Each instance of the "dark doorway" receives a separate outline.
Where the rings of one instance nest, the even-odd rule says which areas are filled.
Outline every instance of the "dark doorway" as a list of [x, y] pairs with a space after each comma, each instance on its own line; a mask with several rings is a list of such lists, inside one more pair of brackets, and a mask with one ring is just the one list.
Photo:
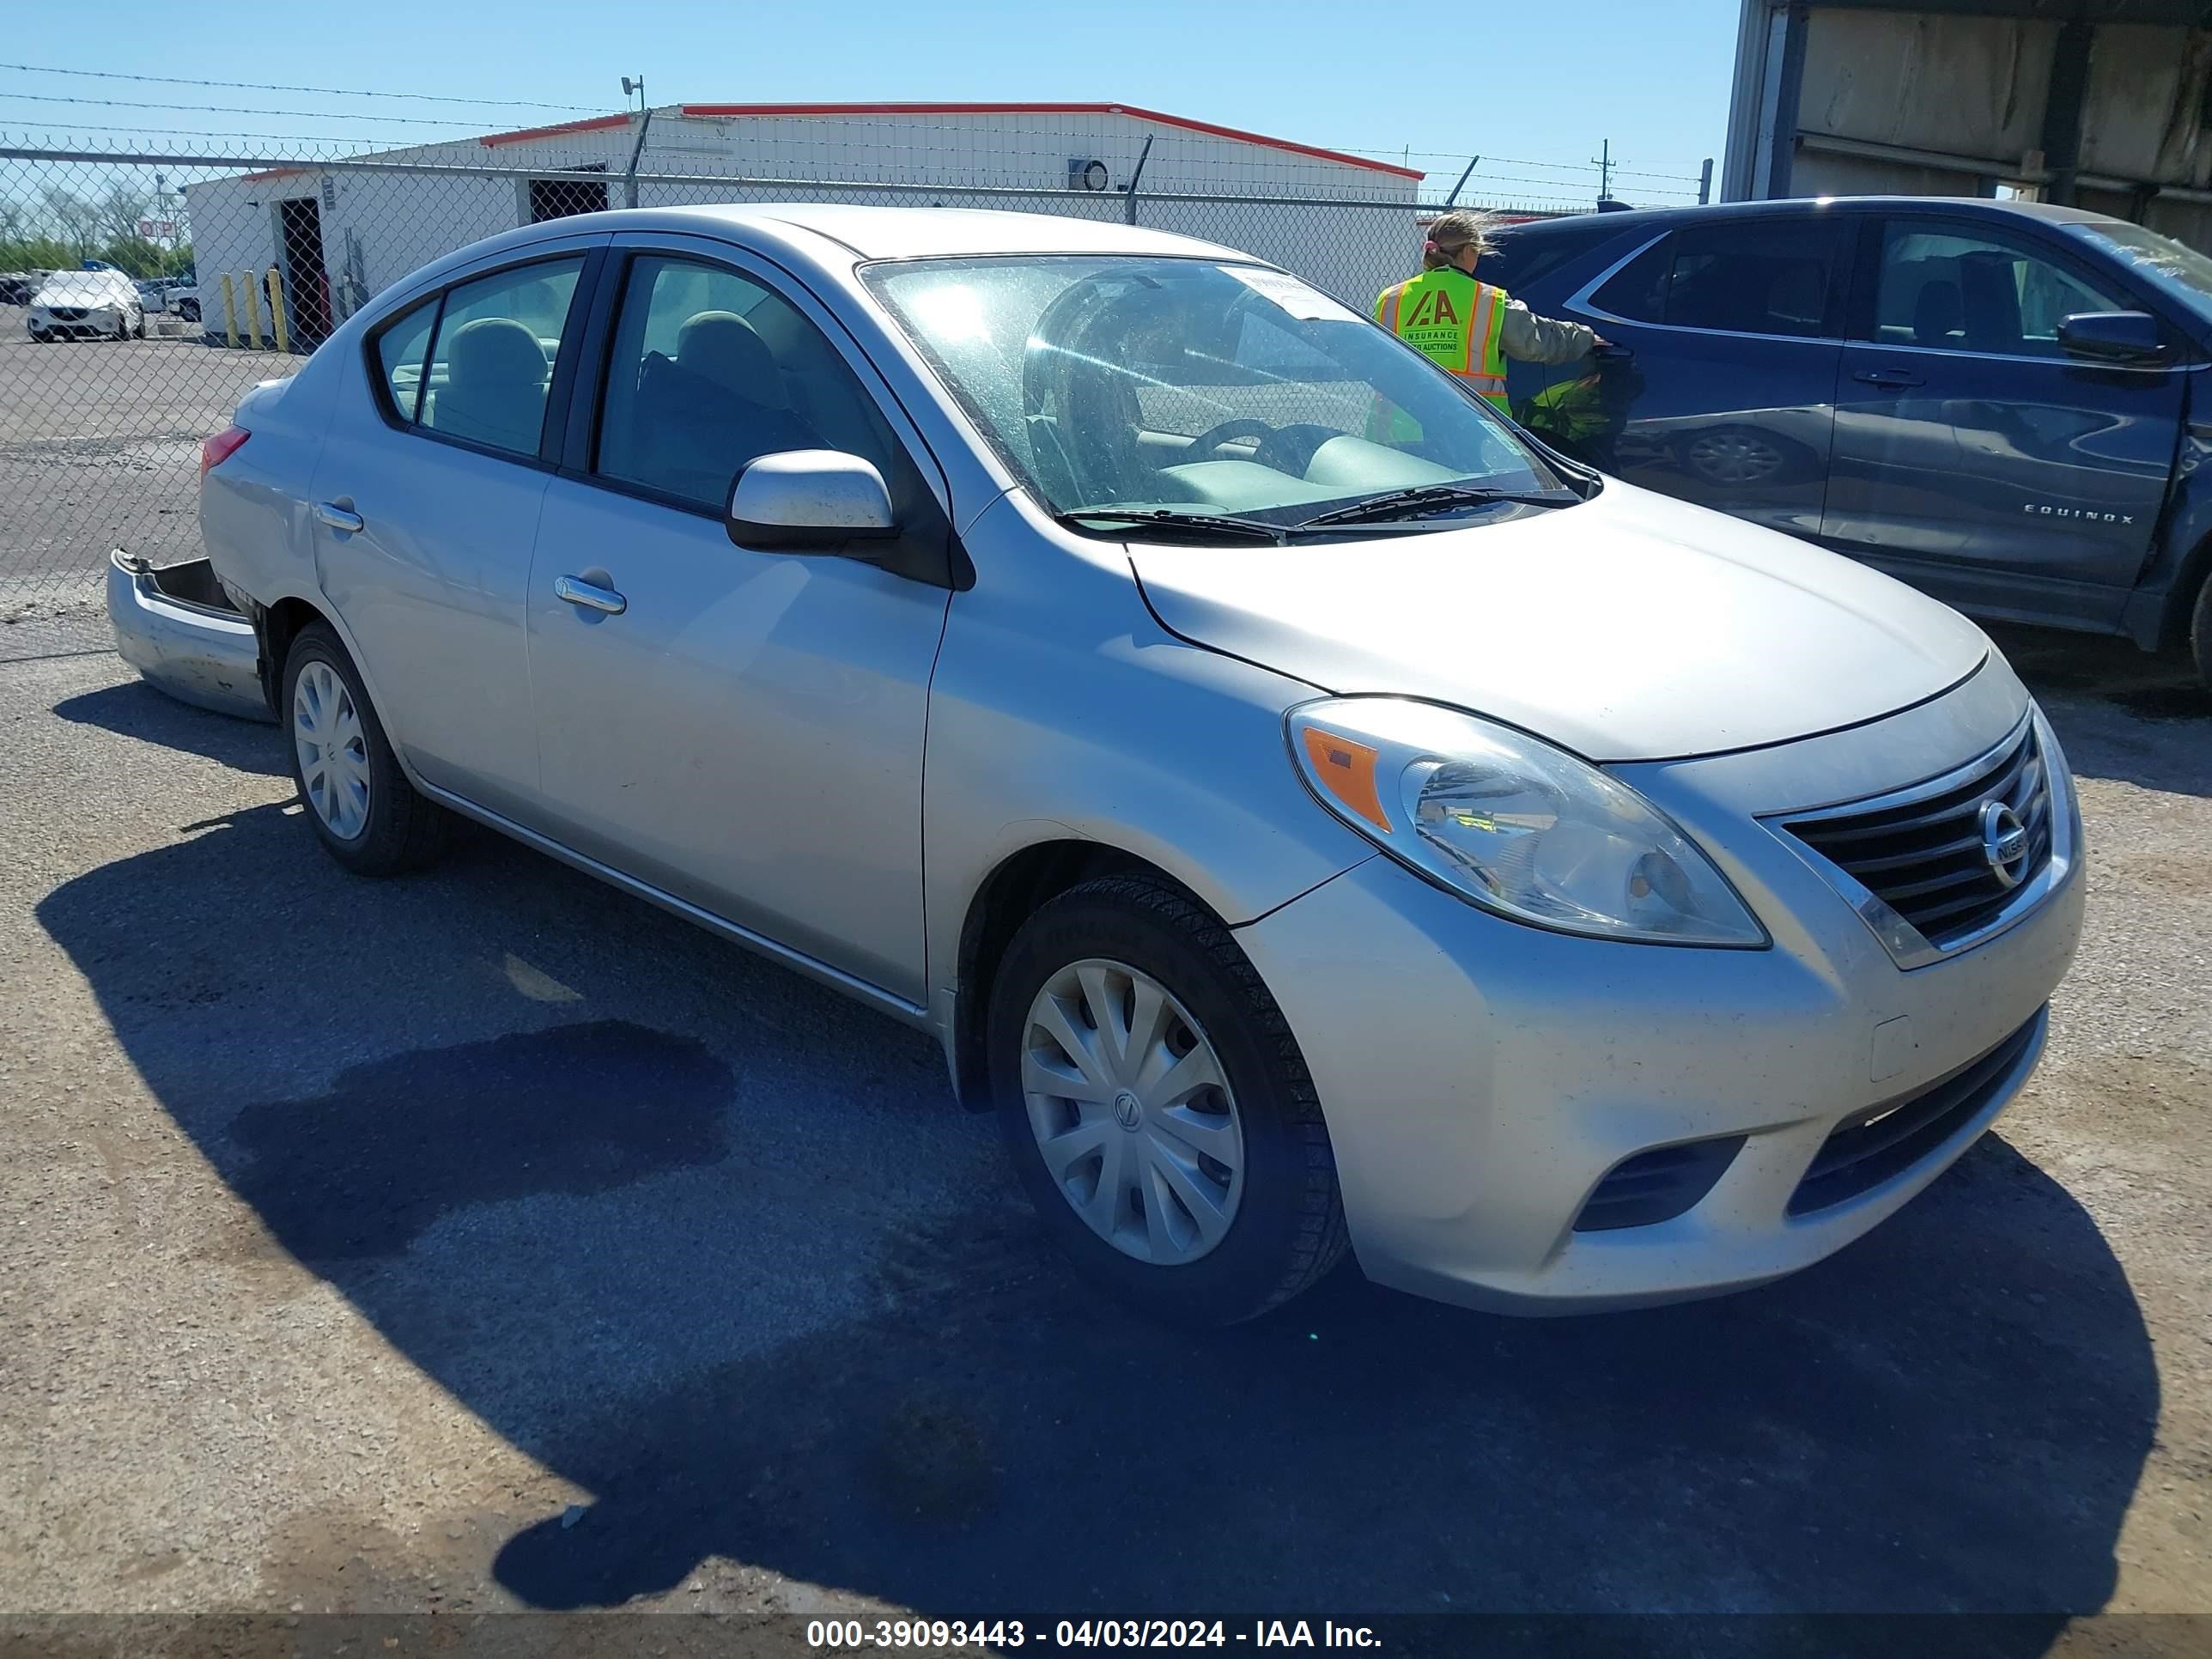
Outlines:
[[331, 310], [320, 222], [320, 204], [313, 198], [285, 199], [276, 203], [285, 301], [292, 343], [295, 351], [312, 351], [331, 331]]
[[[607, 186], [604, 180], [537, 179], [528, 181], [530, 221], [532, 224], [586, 213], [606, 210], [610, 205]], [[580, 167], [579, 171], [596, 170]]]

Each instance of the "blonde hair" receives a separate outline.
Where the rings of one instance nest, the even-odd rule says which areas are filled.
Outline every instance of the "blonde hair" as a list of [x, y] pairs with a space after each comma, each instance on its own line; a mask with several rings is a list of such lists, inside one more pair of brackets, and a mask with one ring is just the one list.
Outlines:
[[1488, 214], [1469, 210], [1455, 210], [1441, 215], [1429, 228], [1423, 256], [1425, 269], [1439, 269], [1454, 264], [1461, 253], [1472, 246], [1478, 257], [1493, 251], [1489, 232], [1492, 221]]

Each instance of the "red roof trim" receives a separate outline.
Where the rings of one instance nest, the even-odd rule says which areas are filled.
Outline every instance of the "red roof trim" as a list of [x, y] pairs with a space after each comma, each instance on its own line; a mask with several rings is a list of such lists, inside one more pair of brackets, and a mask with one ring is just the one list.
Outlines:
[[538, 128], [486, 136], [477, 140], [482, 145], [490, 148], [520, 142], [587, 132], [614, 130], [629, 126], [629, 116], [623, 114], [615, 114]]
[[947, 103], [918, 102], [866, 104], [685, 104], [678, 106], [683, 116], [706, 118], [793, 116], [934, 114], [1118, 114], [1410, 179], [1424, 179], [1425, 173], [1367, 158], [1133, 106], [1105, 103]]
[[242, 175], [240, 182], [251, 183], [262, 183], [303, 174], [307, 169], [298, 167], [287, 167]]

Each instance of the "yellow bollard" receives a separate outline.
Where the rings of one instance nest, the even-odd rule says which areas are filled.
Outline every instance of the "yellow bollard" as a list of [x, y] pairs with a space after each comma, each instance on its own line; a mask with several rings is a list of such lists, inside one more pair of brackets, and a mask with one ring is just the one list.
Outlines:
[[243, 278], [244, 306], [249, 348], [258, 350], [261, 347], [259, 307], [257, 301], [258, 285], [252, 273], [241, 273]]
[[230, 348], [236, 349], [240, 344], [232, 276], [227, 272], [221, 275], [221, 284], [228, 343]]
[[272, 328], [277, 351], [289, 355], [287, 314], [283, 296], [281, 279], [277, 269], [272, 266], [267, 273], [266, 280]]

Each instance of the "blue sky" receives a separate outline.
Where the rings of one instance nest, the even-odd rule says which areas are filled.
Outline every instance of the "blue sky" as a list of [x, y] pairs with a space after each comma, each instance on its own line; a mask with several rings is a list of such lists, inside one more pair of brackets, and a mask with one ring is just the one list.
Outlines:
[[[1738, 6], [1734, 0], [1556, 0], [1548, 4], [1324, 5], [1294, 0], [1261, 5], [1135, 0], [1080, 7], [981, 0], [942, 8], [884, 0], [787, 6], [671, 0], [641, 9], [601, 3], [384, 0], [367, 7], [198, 11], [125, 0], [99, 34], [71, 30], [66, 44], [0, 46], [0, 132], [7, 141], [169, 143], [172, 132], [268, 135], [239, 146], [280, 154], [305, 139], [398, 143], [550, 122], [622, 107], [621, 75], [644, 73], [651, 101], [1090, 100], [1127, 102], [1327, 146], [1388, 154], [1450, 179], [1474, 152], [1487, 199], [1582, 202], [1595, 194], [1590, 161], [1607, 137], [1624, 171], [1614, 193], [1654, 202], [1678, 200], [1723, 138]], [[42, 72], [53, 70], [282, 83], [518, 102], [499, 106], [173, 85]], [[253, 49], [263, 40], [283, 40], [282, 55]]]

